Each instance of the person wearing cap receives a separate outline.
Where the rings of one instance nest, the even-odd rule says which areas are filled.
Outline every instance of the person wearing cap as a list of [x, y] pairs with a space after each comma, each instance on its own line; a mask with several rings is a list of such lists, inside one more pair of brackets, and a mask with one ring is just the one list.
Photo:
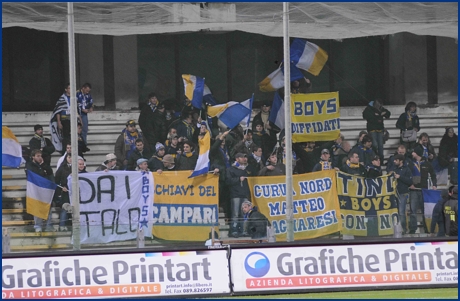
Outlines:
[[111, 153], [110, 153], [106, 155], [105, 160], [95, 171], [107, 171], [105, 172], [112, 170], [119, 170], [119, 168], [116, 163], [117, 163], [117, 158], [115, 154]]
[[136, 148], [136, 140], [143, 138], [142, 134], [136, 129], [136, 122], [133, 120], [129, 120], [126, 124], [126, 128], [122, 130], [122, 132], [117, 139], [115, 145], [114, 152], [117, 158], [117, 164], [123, 171], [127, 168], [129, 156], [133, 153]]
[[263, 100], [261, 107], [260, 112], [254, 116], [252, 123], [252, 130], [254, 133], [257, 124], [262, 124], [264, 131], [268, 134], [268, 138], [266, 142], [267, 143], [266, 147], [267, 149], [266, 157], [271, 152], [277, 143], [277, 135], [281, 130], [274, 124], [268, 120], [269, 118], [271, 106], [271, 100]]
[[29, 147], [31, 151], [37, 149], [41, 151], [43, 160], [46, 164], [50, 166], [51, 164], [51, 155], [55, 152], [55, 148], [53, 144], [50, 139], [44, 137], [43, 134], [43, 127], [38, 124], [34, 126], [34, 130], [35, 134], [29, 142]]
[[175, 171], [176, 169], [175, 160], [173, 156], [169, 154], [166, 154], [163, 158], [162, 162], [163, 166], [162, 170], [158, 170], [156, 171], [160, 174], [164, 171]]
[[432, 166], [423, 156], [423, 149], [420, 147], [415, 147], [412, 153], [413, 161], [411, 167], [413, 185], [410, 186], [410, 210], [411, 210], [409, 226], [409, 233], [414, 234], [417, 229], [417, 222], [422, 222], [426, 234], [428, 231], [425, 221], [424, 210], [424, 203], [421, 189], [436, 189], [437, 183], [436, 175]]
[[194, 170], [196, 163], [198, 159], [198, 156], [195, 152], [195, 145], [190, 141], [185, 141], [182, 145], [181, 155], [179, 155], [176, 159], [177, 170]]
[[402, 227], [403, 234], [407, 233], [407, 218], [406, 220], [407, 212], [407, 206], [409, 203], [409, 187], [413, 184], [411, 171], [409, 167], [405, 162], [406, 157], [402, 154], [398, 154], [393, 157], [393, 163], [394, 169], [388, 174], [393, 174], [397, 181], [398, 210], [399, 219]]
[[150, 157], [151, 157], [151, 153], [147, 150], [144, 147], [144, 143], [142, 139], [137, 139], [135, 143], [135, 148], [133, 152], [131, 154], [128, 159], [127, 170], [135, 171], [137, 165], [136, 163], [138, 159], [143, 158], [147, 159], [147, 162]]
[[150, 171], [148, 167], [148, 160], [145, 158], [140, 158], [136, 161], [136, 165], [137, 165], [135, 169], [137, 171], [148, 172]]
[[369, 102], [368, 107], [367, 105], [362, 114], [363, 118], [367, 121], [367, 130], [372, 139], [372, 145], [375, 151], [379, 156], [382, 163], [383, 163], [383, 155], [384, 147], [383, 149], [384, 139], [384, 118], [389, 119], [391, 114], [389, 110], [385, 109], [382, 105], [382, 100], [378, 99]]
[[278, 162], [278, 158], [276, 153], [275, 152], [270, 155], [268, 159], [267, 158], [266, 166], [262, 168], [259, 172], [258, 176], [268, 176], [285, 175], [286, 173], [286, 169], [285, 165], [281, 162]]
[[166, 147], [165, 148], [165, 154], [169, 154], [173, 156], [173, 158], [175, 158], [181, 154], [181, 153], [179, 145], [179, 137], [176, 135], [178, 134], [170, 134], [172, 135], [168, 138], [168, 142]]
[[327, 170], [335, 169], [338, 170], [333, 164], [330, 159], [330, 151], [327, 149], [323, 149], [321, 152], [321, 154], [320, 161], [313, 167], [312, 172]]
[[162, 161], [164, 156], [165, 156], [165, 149], [164, 145], [159, 142], [157, 142], [155, 146], [155, 153], [148, 161], [148, 166], [151, 171], [155, 171], [162, 170], [164, 166]]
[[362, 139], [362, 143], [358, 144], [357, 144], [353, 147], [351, 151], [358, 153], [360, 160], [361, 163], [365, 166], [372, 164], [372, 160], [375, 156], [376, 155], [372, 148], [372, 139], [370, 135], [364, 135]]
[[380, 157], [377, 155], [372, 158], [371, 164], [366, 166], [366, 172], [367, 170], [366, 177], [368, 178], [375, 179], [378, 177], [382, 176], [381, 161]]
[[230, 230], [230, 236], [234, 237], [238, 237], [243, 233], [242, 224], [242, 210], [241, 212], [242, 202], [250, 200], [250, 192], [247, 178], [250, 176], [247, 170], [247, 155], [244, 153], [237, 153], [235, 156], [235, 161], [230, 168], [227, 169], [226, 174], [226, 182], [230, 191], [230, 197], [231, 211], [230, 217], [231, 221]]
[[[431, 236], [442, 237], [446, 236], [445, 230], [444, 213], [443, 211], [445, 202], [447, 202], [452, 194], [454, 186], [451, 186], [447, 189], [443, 189], [441, 192], [441, 197], [433, 208], [430, 229]], [[438, 230], [436, 233], [436, 226], [438, 226]]]
[[445, 235], [450, 236], [458, 237], [458, 187], [456, 184], [452, 189], [452, 193], [449, 197], [449, 200], [445, 202], [443, 206], [444, 221]]
[[148, 93], [147, 103], [143, 104], [140, 109], [140, 114], [138, 119], [140, 128], [144, 136], [146, 147], [150, 150], [154, 150], [155, 142], [159, 141], [155, 135], [155, 117], [154, 113], [157, 109], [159, 101], [155, 93]]
[[364, 166], [360, 163], [359, 154], [356, 152], [352, 150], [353, 151], [350, 151], [348, 155], [348, 159], [342, 167], [341, 170], [342, 171], [348, 174], [365, 177], [366, 175], [366, 170]]

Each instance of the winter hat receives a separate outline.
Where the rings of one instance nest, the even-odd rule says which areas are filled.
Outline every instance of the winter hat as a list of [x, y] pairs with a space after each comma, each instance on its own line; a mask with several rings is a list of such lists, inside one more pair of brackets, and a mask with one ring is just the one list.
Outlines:
[[162, 161], [164, 162], [173, 164], [174, 163], [174, 159], [172, 155], [170, 154], [168, 154], [164, 156]]
[[424, 150], [423, 149], [420, 145], [418, 146], [416, 146], [413, 151], [414, 152], [420, 157], [423, 157]]
[[156, 153], [157, 152], [161, 149], [165, 149], [165, 147], [162, 143], [158, 142], [157, 142], [155, 146]]
[[39, 124], [38, 124], [34, 126], [34, 131], [37, 131], [39, 129], [43, 129], [43, 127]]
[[110, 153], [106, 155], [106, 161], [110, 161], [115, 159], [116, 160], [117, 158], [115, 154], [111, 153]]

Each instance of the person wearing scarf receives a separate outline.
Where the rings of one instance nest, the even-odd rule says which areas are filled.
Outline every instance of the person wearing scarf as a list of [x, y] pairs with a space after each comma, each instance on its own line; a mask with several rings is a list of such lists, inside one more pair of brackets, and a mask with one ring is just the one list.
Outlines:
[[38, 124], [34, 126], [34, 131], [35, 133], [33, 137], [29, 142], [29, 147], [31, 151], [35, 149], [41, 150], [42, 154], [43, 161], [48, 165], [51, 166], [51, 155], [55, 152], [55, 148], [50, 139], [43, 137], [43, 127]]
[[230, 215], [230, 205], [229, 190], [226, 184], [226, 170], [231, 167], [230, 158], [226, 145], [226, 138], [230, 131], [229, 129], [216, 137], [215, 141], [211, 145], [209, 158], [210, 160], [210, 170], [214, 170], [214, 174], [219, 174], [219, 206], [224, 213], [228, 216]]
[[243, 224], [243, 230], [242, 236], [249, 236], [253, 239], [258, 239], [263, 238], [267, 236], [267, 226], [271, 226], [271, 224], [264, 214], [259, 212], [257, 207], [253, 205], [250, 201], [243, 201], [241, 209], [244, 215], [243, 216], [244, 221]]
[[265, 166], [264, 164], [263, 151], [261, 147], [255, 144], [253, 144], [251, 148], [252, 152], [250, 156], [248, 156], [248, 166], [247, 168], [248, 172], [251, 176], [255, 176], [259, 174], [260, 170], [262, 170]]
[[194, 146], [192, 142], [188, 141], [183, 143], [183, 150], [181, 154], [177, 159], [177, 169], [175, 170], [194, 170], [196, 163], [198, 159], [198, 155], [194, 152]]
[[165, 146], [159, 142], [157, 142], [155, 146], [155, 153], [148, 161], [148, 168], [152, 171], [156, 171], [163, 170], [164, 165], [163, 164], [163, 158], [165, 154]]
[[338, 170], [332, 162], [331, 163], [330, 156], [330, 152], [328, 149], [324, 149], [321, 151], [321, 155], [320, 160], [314, 167], [312, 171], [314, 172], [319, 171], [335, 169]]
[[348, 155], [348, 159], [344, 165], [342, 167], [341, 171], [342, 171], [348, 174], [360, 176], [365, 177], [366, 175], [366, 170], [364, 166], [360, 162], [359, 156], [358, 153], [352, 150], [353, 151], [350, 151]]
[[[417, 115], [417, 106], [415, 102], [409, 102], [405, 108], [405, 112], [400, 115], [396, 123], [396, 127], [402, 132], [408, 130], [414, 130], [417, 132], [421, 131], [419, 118]], [[416, 141], [408, 142], [404, 142], [401, 138], [400, 143], [405, 145], [407, 150], [411, 153], [416, 145]]]
[[129, 120], [126, 124], [126, 128], [122, 130], [122, 132], [119, 136], [115, 144], [114, 152], [117, 158], [117, 164], [122, 170], [126, 169], [128, 163], [128, 159], [133, 152], [136, 148], [135, 144], [137, 139], [143, 139], [142, 135], [136, 128], [136, 122], [133, 120]]
[[369, 135], [365, 135], [362, 140], [362, 143], [356, 145], [352, 148], [351, 152], [355, 152], [358, 153], [360, 160], [361, 163], [365, 166], [372, 164], [372, 158], [374, 158], [376, 154], [375, 153], [372, 148], [372, 139]]
[[227, 169], [226, 174], [226, 182], [229, 188], [230, 194], [231, 212], [230, 217], [231, 221], [230, 228], [230, 237], [237, 237], [241, 236], [243, 232], [242, 226], [242, 216], [241, 207], [244, 201], [250, 201], [250, 192], [247, 179], [249, 176], [247, 169], [247, 155], [243, 153], [237, 153], [235, 156], [235, 161], [230, 168]]
[[372, 164], [366, 166], [367, 174], [367, 178], [370, 178], [375, 179], [378, 177], [382, 176], [382, 170], [380, 164], [381, 164], [380, 157], [376, 155], [372, 160]]

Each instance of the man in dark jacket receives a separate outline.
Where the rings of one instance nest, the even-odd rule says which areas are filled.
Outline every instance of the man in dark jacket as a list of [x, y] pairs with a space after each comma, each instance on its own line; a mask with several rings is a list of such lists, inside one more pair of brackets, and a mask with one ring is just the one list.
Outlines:
[[421, 189], [428, 189], [430, 185], [430, 179], [432, 184], [431, 189], [436, 189], [437, 184], [436, 179], [436, 175], [432, 166], [423, 156], [423, 149], [420, 147], [416, 147], [412, 153], [413, 159], [413, 163], [411, 168], [413, 184], [410, 188], [410, 200], [411, 210], [409, 226], [410, 234], [414, 234], [417, 228], [417, 222], [422, 222], [425, 233], [429, 232], [428, 231], [425, 221], [424, 212], [424, 203]]
[[403, 234], [407, 233], [407, 226], [406, 211], [407, 205], [409, 198], [409, 187], [413, 184], [412, 179], [412, 174], [410, 168], [404, 164], [405, 160], [405, 156], [400, 154], [394, 156], [394, 163], [395, 169], [393, 170], [394, 176], [397, 180], [397, 189], [399, 200], [398, 212], [400, 219], [400, 223], [402, 227]]
[[436, 204], [433, 209], [432, 215], [432, 219], [430, 227], [430, 233], [434, 234], [435, 232], [436, 225], [438, 225], [438, 231], [435, 236], [438, 237], [445, 237], [446, 235], [445, 230], [444, 211], [443, 213], [445, 201], [448, 201], [452, 193], [454, 186], [452, 186], [448, 188], [450, 189], [443, 189], [441, 192], [441, 197]]
[[[421, 128], [420, 127], [420, 123], [419, 118], [416, 111], [417, 110], [417, 106], [415, 102], [408, 102], [405, 108], [405, 112], [401, 114], [396, 123], [396, 126], [402, 133], [406, 131], [412, 131], [419, 132]], [[416, 144], [416, 139], [409, 141], [404, 141], [400, 138], [400, 143], [405, 145], [408, 152], [412, 152], [412, 151]]]
[[365, 166], [372, 164], [372, 158], [374, 158], [376, 154], [375, 153], [372, 148], [372, 139], [370, 135], [365, 135], [362, 140], [362, 142], [357, 144], [352, 148], [350, 152], [356, 152], [358, 155], [361, 163]]
[[285, 175], [286, 173], [286, 169], [285, 165], [281, 162], [278, 162], [278, 158], [276, 153], [272, 153], [268, 158], [266, 166], [260, 170], [258, 175], [261, 176], [268, 176]]
[[330, 159], [330, 152], [328, 149], [324, 149], [321, 151], [321, 155], [320, 160], [314, 167], [312, 171], [314, 172], [319, 171], [334, 169], [339, 169], [334, 167], [333, 164]]
[[372, 145], [374, 149], [381, 159], [382, 164], [383, 162], [383, 154], [384, 132], [384, 124], [383, 120], [384, 118], [388, 119], [392, 113], [383, 107], [381, 102], [378, 98], [377, 100], [369, 102], [368, 106], [364, 109], [363, 113], [363, 117], [367, 122], [367, 130], [369, 134], [372, 138]]
[[[145, 139], [146, 147], [150, 150], [154, 150], [155, 144], [159, 138], [155, 136], [155, 120], [154, 113], [157, 109], [157, 106], [159, 102], [157, 98], [155, 93], [150, 93], [148, 96], [148, 100], [147, 104], [146, 104], [141, 107], [141, 111], [139, 117], [139, 126], [142, 132]], [[162, 143], [165, 141], [161, 141]]]
[[412, 165], [411, 154], [407, 154], [407, 152], [406, 147], [402, 144], [398, 146], [397, 150], [394, 155], [390, 156], [387, 162], [386, 170], [388, 174], [389, 173], [397, 168], [396, 167], [394, 163], [394, 159], [396, 155], [403, 155], [404, 159], [404, 165], [409, 166], [411, 166]]
[[358, 153], [351, 151], [350, 151], [348, 155], [348, 159], [344, 165], [342, 167], [341, 171], [342, 171], [348, 174], [360, 176], [365, 177], [366, 175], [366, 170], [364, 166], [358, 161], [360, 161]]
[[50, 139], [43, 137], [43, 127], [38, 124], [34, 126], [34, 131], [35, 133], [33, 137], [29, 142], [29, 147], [31, 151], [35, 149], [41, 150], [43, 160], [49, 167], [51, 163], [51, 155], [55, 152], [55, 148]]
[[154, 153], [156, 147], [156, 143], [160, 142], [161, 143], [163, 144], [167, 138], [167, 134], [168, 132], [166, 116], [165, 107], [163, 102], [159, 102], [157, 106], [157, 108], [153, 114], [154, 122], [154, 142], [155, 148], [152, 149], [150, 145], [150, 153]]
[[267, 237], [267, 226], [271, 226], [271, 225], [267, 218], [261, 213], [258, 210], [250, 201], [244, 201], [241, 208], [244, 215], [243, 236], [249, 236], [253, 239], [258, 239], [262, 238]]
[[450, 195], [449, 200], [445, 202], [443, 208], [445, 227], [445, 232], [447, 236], [458, 236], [458, 187], [459, 186], [455, 185], [452, 190], [452, 195]]
[[247, 178], [249, 175], [246, 169], [247, 165], [247, 155], [242, 153], [238, 153], [234, 156], [236, 161], [226, 172], [226, 182], [229, 188], [230, 192], [231, 213], [231, 217], [230, 236], [235, 237], [239, 237], [242, 232], [241, 218], [242, 220], [241, 206], [244, 201], [249, 201], [250, 197], [250, 192], [248, 183]]
[[144, 149], [144, 143], [142, 139], [137, 139], [135, 143], [136, 148], [133, 152], [128, 159], [127, 170], [132, 171], [136, 170], [137, 164], [137, 160], [141, 158], [150, 159], [151, 155], [151, 154], [148, 150]]
[[266, 142], [266, 147], [265, 151], [268, 152], [263, 155], [268, 156], [269, 153], [271, 153], [277, 142], [277, 135], [281, 130], [274, 124], [268, 120], [270, 113], [271, 105], [271, 101], [265, 100], [262, 104], [260, 112], [254, 116], [252, 123], [252, 131], [256, 131], [257, 124], [262, 124], [265, 132], [268, 136]]

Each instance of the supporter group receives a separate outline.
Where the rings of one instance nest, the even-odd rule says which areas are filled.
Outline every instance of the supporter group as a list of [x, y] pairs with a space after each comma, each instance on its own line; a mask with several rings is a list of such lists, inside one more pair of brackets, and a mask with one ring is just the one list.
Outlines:
[[[356, 138], [341, 135], [332, 141], [292, 143], [292, 162], [286, 162], [285, 132], [269, 120], [272, 102], [264, 101], [255, 105], [260, 109], [251, 120], [251, 127], [244, 128], [240, 125], [230, 129], [217, 117], [210, 118], [204, 110], [196, 109], [186, 97], [184, 101], [160, 100], [154, 92], [149, 94], [145, 104], [141, 106], [138, 120], [128, 120], [114, 144], [114, 152], [106, 155], [104, 161], [94, 170], [86, 170], [85, 155], [91, 151], [87, 146], [89, 122], [87, 117], [94, 109], [90, 83], [85, 83], [76, 94], [78, 105], [78, 154], [72, 154], [70, 142], [70, 85], [66, 86], [53, 111], [51, 121], [55, 123], [62, 136], [62, 151], [56, 167], [51, 165], [51, 156], [56, 150], [50, 139], [44, 137], [42, 125], [34, 125], [34, 135], [29, 143], [30, 157], [26, 165], [26, 172], [31, 171], [58, 184], [53, 200], [54, 206], [61, 208], [59, 230], [67, 231], [70, 224], [67, 209], [70, 201], [67, 180], [73, 168], [77, 168], [79, 173], [94, 172], [110, 172], [116, 170], [162, 172], [194, 170], [199, 156], [199, 139], [209, 133], [211, 140], [209, 155], [209, 171], [219, 177], [219, 208], [231, 219], [230, 236], [237, 237], [247, 235], [247, 228], [237, 220], [244, 219], [261, 220], [266, 219], [252, 203], [247, 177], [285, 175], [287, 163], [292, 165], [293, 174], [301, 174], [333, 169], [354, 175], [370, 178], [378, 178], [385, 171], [397, 178], [397, 194], [399, 202], [399, 214], [404, 233], [415, 233], [417, 226], [416, 212], [423, 211], [424, 202], [421, 189], [437, 189], [437, 177], [447, 169], [452, 185], [457, 185], [457, 136], [452, 127], [446, 128], [437, 154], [431, 144], [429, 135], [423, 131], [423, 123], [418, 119], [416, 102], [409, 102], [395, 124], [383, 123], [392, 114], [383, 105], [383, 100], [377, 99], [369, 102], [362, 114], [367, 123], [366, 129], [356, 133], [357, 140], [352, 148], [350, 141]], [[435, 232], [435, 224], [439, 226], [438, 236], [453, 235], [454, 223], [447, 225], [444, 219], [444, 206], [438, 206], [433, 213], [433, 221], [430, 229], [424, 224], [426, 234]], [[400, 144], [393, 155], [384, 158], [384, 144], [388, 137], [388, 129], [393, 127], [400, 130]], [[51, 213], [47, 221], [35, 217], [35, 232], [51, 229]], [[452, 186], [443, 195], [443, 204], [459, 197], [457, 186]], [[307, 79], [301, 84], [305, 91], [299, 88], [299, 81], [293, 81], [291, 89], [292, 93], [303, 93], [309, 89], [310, 83]], [[72, 167], [70, 158], [74, 155], [78, 156], [78, 166]], [[263, 228], [259, 234], [263, 235]]]

